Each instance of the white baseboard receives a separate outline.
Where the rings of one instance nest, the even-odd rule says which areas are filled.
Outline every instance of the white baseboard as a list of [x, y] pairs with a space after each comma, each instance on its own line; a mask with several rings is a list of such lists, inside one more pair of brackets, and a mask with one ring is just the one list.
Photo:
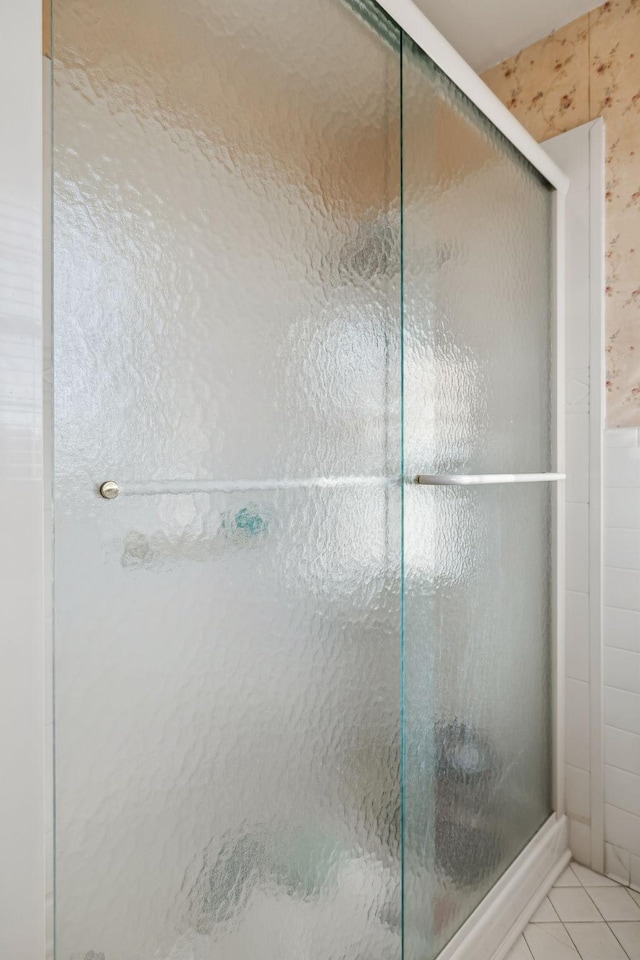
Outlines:
[[568, 824], [566, 816], [558, 817], [553, 814], [510, 867], [440, 954], [437, 960], [504, 960], [519, 935], [571, 858], [568, 843]]

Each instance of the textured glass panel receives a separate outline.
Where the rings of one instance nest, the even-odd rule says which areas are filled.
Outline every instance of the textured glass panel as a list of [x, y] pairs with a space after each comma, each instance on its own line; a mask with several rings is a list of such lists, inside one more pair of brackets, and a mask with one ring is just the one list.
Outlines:
[[403, 157], [406, 401], [405, 459], [408, 473], [466, 473], [541, 472], [550, 469], [551, 433], [550, 337], [551, 321], [551, 191], [531, 167], [414, 45], [406, 39], [403, 60]]
[[[406, 960], [426, 960], [437, 955], [550, 813], [550, 487], [545, 484], [459, 488], [407, 485], [405, 497], [405, 586], [404, 919]], [[550, 190], [431, 62], [403, 39], [403, 247], [405, 319], [405, 469], [407, 474], [534, 472], [550, 470]]]
[[550, 528], [550, 487], [544, 483], [467, 488], [412, 486], [405, 495], [405, 561], [406, 583], [405, 646], [405, 956], [410, 960], [436, 955], [550, 814]]
[[[387, 960], [400, 957], [400, 485], [400, 471], [399, 64], [397, 49], [339, 0], [54, 0], [55, 330], [56, 960]], [[111, 477], [123, 486], [118, 500], [102, 501], [95, 487]]]

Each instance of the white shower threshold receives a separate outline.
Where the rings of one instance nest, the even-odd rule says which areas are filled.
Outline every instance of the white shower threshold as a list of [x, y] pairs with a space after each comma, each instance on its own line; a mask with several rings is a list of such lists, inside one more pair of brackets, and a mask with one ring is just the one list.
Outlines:
[[553, 814], [546, 822], [439, 955], [437, 960], [504, 960], [555, 882], [571, 860], [568, 841], [568, 822], [566, 817]]

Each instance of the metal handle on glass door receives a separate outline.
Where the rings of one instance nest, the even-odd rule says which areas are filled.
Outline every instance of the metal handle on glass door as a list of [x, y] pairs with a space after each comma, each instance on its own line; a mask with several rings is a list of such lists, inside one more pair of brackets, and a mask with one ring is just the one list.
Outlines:
[[529, 483], [534, 482], [554, 482], [566, 479], [566, 475], [561, 473], [550, 473], [526, 474], [517, 474], [455, 475], [451, 474], [431, 475], [426, 474], [418, 476], [416, 482], [423, 485], [444, 486], [464, 486], [494, 484]]
[[120, 490], [119, 484], [116, 481], [110, 480], [102, 483], [99, 488], [100, 496], [106, 499], [114, 499], [119, 496]]

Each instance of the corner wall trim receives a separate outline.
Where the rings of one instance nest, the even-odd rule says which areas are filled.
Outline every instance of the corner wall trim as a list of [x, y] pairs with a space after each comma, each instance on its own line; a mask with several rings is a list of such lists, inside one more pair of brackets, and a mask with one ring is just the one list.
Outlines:
[[605, 420], [605, 258], [605, 129], [603, 119], [593, 121], [589, 131], [589, 333], [590, 355], [589, 404], [590, 408], [589, 505], [589, 634], [590, 708], [590, 761], [591, 869], [604, 874], [605, 864], [604, 802], [603, 698], [603, 451]]

